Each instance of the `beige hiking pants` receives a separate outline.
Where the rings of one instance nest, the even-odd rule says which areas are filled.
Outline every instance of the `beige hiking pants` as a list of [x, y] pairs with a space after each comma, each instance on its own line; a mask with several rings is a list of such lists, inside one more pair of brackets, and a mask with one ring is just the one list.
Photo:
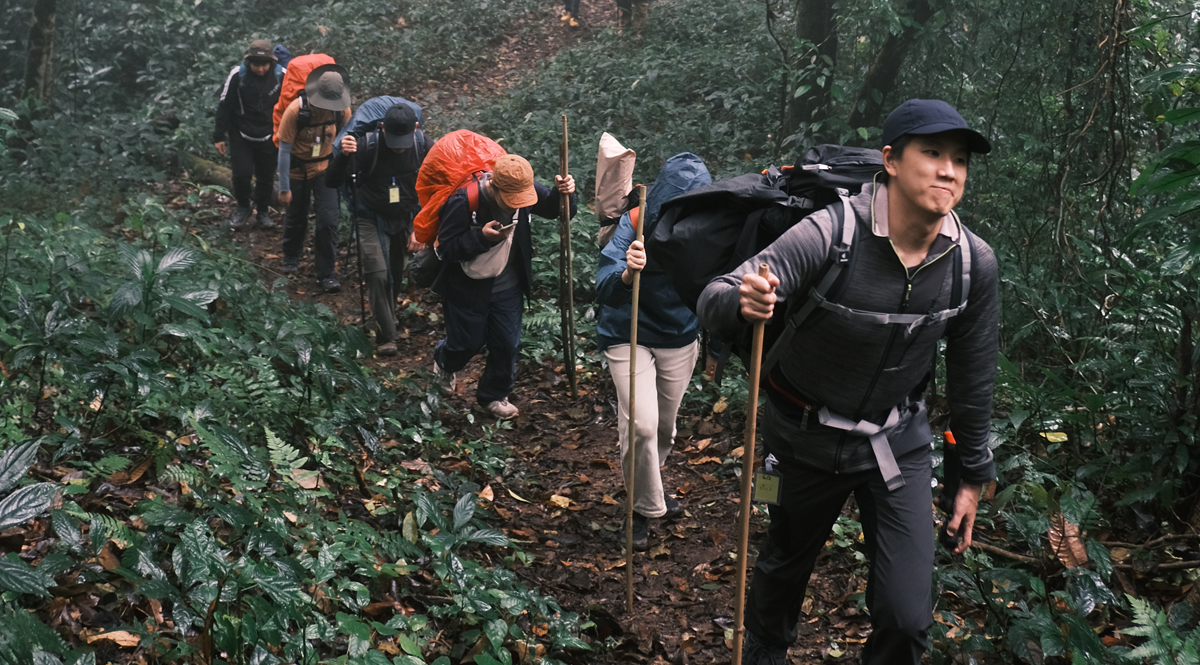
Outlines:
[[[666, 349], [637, 348], [635, 398], [636, 443], [631, 450], [628, 440], [630, 369], [629, 344], [609, 346], [604, 352], [614, 381], [619, 402], [618, 427], [621, 450], [621, 463], [627, 491], [632, 491], [634, 510], [646, 517], [662, 517], [666, 512], [660, 469], [671, 450], [675, 437], [677, 412], [688, 385], [697, 359], [699, 344], [698, 340], [685, 347]], [[632, 462], [637, 479], [631, 479], [629, 471]]]

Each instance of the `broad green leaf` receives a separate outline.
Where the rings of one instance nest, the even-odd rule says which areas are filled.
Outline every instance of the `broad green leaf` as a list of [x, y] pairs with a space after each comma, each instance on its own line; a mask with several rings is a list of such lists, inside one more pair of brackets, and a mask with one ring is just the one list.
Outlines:
[[1183, 124], [1197, 120], [1200, 120], [1200, 108], [1182, 108], [1169, 111], [1164, 114], [1164, 121], [1177, 125]]
[[493, 646], [497, 649], [503, 648], [502, 647], [508, 631], [508, 625], [503, 619], [496, 619], [488, 621], [484, 628], [485, 634]]
[[179, 296], [169, 295], [162, 299], [174, 309], [184, 314], [207, 322], [210, 318], [207, 309], [199, 306], [195, 303]]
[[127, 281], [114, 294], [110, 302], [111, 309], [117, 314], [122, 314], [141, 303], [143, 296], [143, 285], [138, 281]]
[[488, 545], [501, 547], [508, 546], [510, 542], [507, 536], [503, 533], [494, 529], [476, 529], [465, 539], [470, 542], [476, 542]]
[[1200, 258], [1200, 237], [1187, 244], [1181, 245], [1172, 250], [1162, 265], [1162, 272], [1166, 275], [1178, 275], [1191, 270]]
[[7, 449], [0, 458], [0, 493], [5, 492], [16, 485], [32, 465], [43, 438], [26, 440]]
[[176, 248], [171, 250], [160, 260], [156, 272], [161, 274], [170, 271], [175, 271], [182, 270], [195, 264], [198, 260], [199, 256], [195, 251], [184, 248]]
[[50, 595], [46, 589], [55, 583], [51, 577], [40, 572], [19, 559], [14, 553], [5, 558], [0, 558], [0, 588], [6, 589], [22, 593], [44, 596]]
[[40, 650], [33, 653], [33, 665], [62, 665], [62, 661], [56, 656], [45, 651]]
[[454, 510], [454, 530], [457, 531], [469, 522], [474, 515], [475, 507], [475, 496], [471, 493], [466, 493], [458, 501]]
[[0, 531], [24, 523], [41, 513], [53, 502], [59, 491], [59, 485], [52, 483], [36, 483], [16, 490], [0, 503]]
[[77, 519], [62, 510], [53, 510], [51, 513], [52, 524], [55, 532], [61, 540], [65, 543], [73, 550], [77, 550], [82, 547], [83, 543], [81, 529]]
[[400, 646], [405, 652], [414, 656], [421, 657], [422, 653], [420, 648], [411, 638], [406, 635], [398, 635], [397, 640]]
[[261, 644], [256, 644], [250, 661], [250, 665], [276, 665], [281, 661], [277, 657], [273, 655]]

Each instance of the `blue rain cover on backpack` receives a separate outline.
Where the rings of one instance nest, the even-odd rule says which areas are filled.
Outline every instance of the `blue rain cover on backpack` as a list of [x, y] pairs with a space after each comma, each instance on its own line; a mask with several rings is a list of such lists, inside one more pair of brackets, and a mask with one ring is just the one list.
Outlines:
[[286, 69], [292, 57], [292, 55], [288, 48], [282, 44], [278, 44], [274, 46], [272, 53], [277, 59], [277, 64], [282, 68]]
[[377, 96], [362, 103], [354, 112], [351, 118], [337, 135], [334, 142], [334, 150], [340, 152], [341, 141], [346, 135], [351, 134], [359, 138], [379, 128], [386, 113], [392, 106], [403, 103], [408, 105], [414, 110], [418, 123], [423, 121], [423, 113], [421, 107], [416, 103], [401, 97], [389, 96]]

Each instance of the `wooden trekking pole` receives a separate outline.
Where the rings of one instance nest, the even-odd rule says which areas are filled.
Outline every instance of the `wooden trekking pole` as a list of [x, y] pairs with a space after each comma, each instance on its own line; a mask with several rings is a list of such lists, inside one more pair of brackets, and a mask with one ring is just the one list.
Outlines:
[[[628, 475], [626, 485], [627, 505], [625, 527], [626, 579], [627, 612], [633, 613], [633, 521], [634, 493], [633, 488], [636, 482], [636, 435], [637, 431], [635, 418], [636, 392], [636, 368], [640, 278], [641, 270], [634, 270], [633, 275], [632, 288], [629, 373], [630, 379], [628, 405], [627, 442], [629, 453]], [[639, 213], [636, 226], [636, 241], [643, 242], [643, 227], [646, 209], [646, 189], [644, 185], [639, 185]]]
[[[733, 665], [741, 665], [742, 647], [744, 635], [744, 622], [748, 544], [752, 506], [752, 478], [755, 466], [755, 446], [758, 400], [765, 321], [759, 321], [754, 324], [749, 375], [749, 393], [746, 405], [747, 424], [745, 430], [741, 484], [740, 521], [738, 560], [739, 573], [736, 594], [736, 606], [734, 624]], [[769, 279], [769, 266], [763, 262], [759, 267], [759, 277]]]
[[[577, 398], [577, 390], [575, 364], [575, 347], [573, 291], [573, 269], [571, 236], [570, 194], [560, 193], [560, 307], [564, 364], [571, 396]], [[560, 175], [565, 180], [568, 176], [568, 129], [567, 116], [562, 114], [562, 141], [560, 147]]]

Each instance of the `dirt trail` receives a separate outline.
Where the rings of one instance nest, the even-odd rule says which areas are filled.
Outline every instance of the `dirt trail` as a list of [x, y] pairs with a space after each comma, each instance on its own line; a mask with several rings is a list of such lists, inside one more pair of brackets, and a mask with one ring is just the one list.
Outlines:
[[[617, 542], [625, 496], [618, 467], [615, 396], [608, 370], [591, 366], [581, 379], [578, 398], [571, 398], [552, 359], [541, 365], [521, 363], [512, 400], [522, 411], [511, 429], [498, 432], [519, 459], [519, 469], [506, 480], [491, 479], [495, 509], [507, 534], [535, 559], [531, 566], [517, 571], [526, 583], [558, 598], [564, 610], [587, 614], [598, 626], [590, 633], [600, 641], [612, 637], [613, 650], [574, 656], [577, 663], [726, 663], [731, 661], [729, 630], [733, 626], [739, 484], [734, 470], [741, 462], [730, 455], [742, 442], [741, 426], [706, 405], [681, 414], [675, 450], [663, 470], [664, 485], [688, 511], [680, 520], [652, 522], [651, 551], [635, 555], [636, 608], [631, 615], [625, 609], [623, 542]], [[865, 583], [852, 556], [839, 549], [821, 557], [804, 606], [798, 643], [791, 651], [792, 663], [854, 659], [870, 627], [850, 597], [863, 591]], [[525, 41], [498, 52], [496, 63], [449, 83], [456, 94], [488, 95], [515, 83], [519, 75], [566, 45], [588, 37], [601, 21], [611, 22], [608, 0], [583, 0], [584, 31], [568, 31], [559, 26], [557, 6], [537, 18], [543, 24], [527, 33], [545, 36], [544, 42]], [[368, 360], [384, 374], [429, 372], [433, 347], [444, 333], [436, 295], [411, 290], [399, 296], [401, 338], [395, 358]], [[293, 298], [324, 303], [346, 325], [360, 325], [359, 284], [345, 240], [337, 257], [343, 288], [339, 294], [322, 294], [312, 274], [311, 249], [287, 287]], [[269, 282], [280, 277], [282, 215], [276, 212], [277, 229], [236, 232], [229, 241], [245, 245]], [[476, 412], [474, 424], [467, 420], [482, 362], [477, 358], [459, 375], [457, 393], [447, 399], [457, 412], [441, 414], [445, 425], [468, 436], [478, 435], [486, 418]], [[750, 550], [756, 552], [763, 535], [762, 513], [755, 514]], [[227, 198], [216, 207], [233, 212]]]

